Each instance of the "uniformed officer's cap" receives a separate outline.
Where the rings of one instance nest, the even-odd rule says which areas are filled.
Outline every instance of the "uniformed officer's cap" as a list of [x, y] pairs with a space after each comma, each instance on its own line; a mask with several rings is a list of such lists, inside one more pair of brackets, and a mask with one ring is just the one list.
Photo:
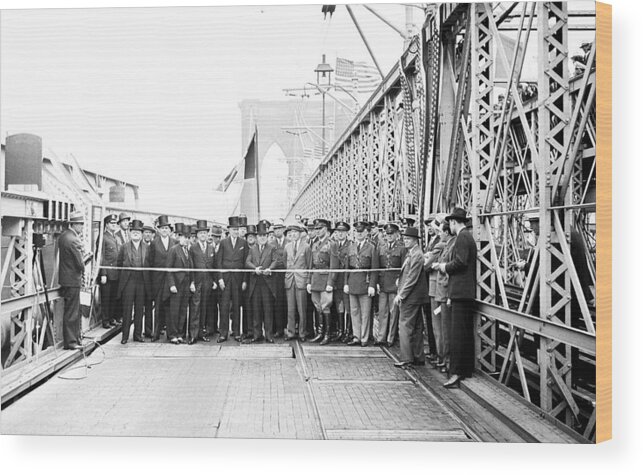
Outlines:
[[111, 214], [106, 215], [104, 219], [104, 223], [107, 224], [113, 221], [116, 222], [118, 222], [118, 217], [115, 213], [111, 213]]
[[361, 232], [367, 229], [368, 227], [368, 223], [364, 221], [359, 221], [355, 223], [354, 222], [353, 226], [356, 232]]
[[317, 229], [321, 229], [319, 228], [325, 227], [328, 229], [332, 228], [331, 227], [331, 224], [329, 220], [323, 219], [319, 218], [321, 219], [316, 219], [314, 223], [315, 224], [314, 228]]
[[350, 229], [350, 225], [347, 223], [342, 221], [338, 221], [335, 226], [335, 229], [338, 231], [349, 231]]
[[384, 220], [380, 220], [377, 225], [379, 229], [383, 229], [387, 226], [387, 222]]
[[400, 230], [398, 225], [394, 223], [390, 223], [386, 225], [385, 230], [386, 234], [393, 234], [400, 231], [398, 230]]

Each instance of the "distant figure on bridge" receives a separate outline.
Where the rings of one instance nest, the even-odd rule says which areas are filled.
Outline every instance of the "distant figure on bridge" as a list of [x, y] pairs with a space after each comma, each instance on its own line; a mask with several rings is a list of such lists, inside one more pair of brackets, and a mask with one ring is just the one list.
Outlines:
[[439, 264], [439, 270], [449, 275], [448, 296], [451, 306], [450, 372], [452, 377], [443, 385], [448, 388], [459, 387], [460, 380], [472, 376], [474, 365], [474, 333], [473, 326], [474, 316], [473, 312], [476, 293], [476, 274], [477, 248], [474, 238], [466, 227], [468, 217], [465, 210], [461, 208], [455, 208], [451, 214], [444, 219], [450, 224], [450, 232], [456, 236], [451, 257], [448, 262]]
[[130, 231], [130, 240], [120, 248], [117, 261], [118, 267], [125, 268], [120, 271], [118, 286], [118, 296], [122, 303], [122, 336], [121, 343], [126, 344], [129, 339], [129, 334], [132, 321], [132, 310], [134, 313], [134, 333], [133, 338], [135, 342], [143, 342], [143, 313], [146, 293], [149, 293], [149, 275], [147, 271], [130, 270], [127, 268], [145, 268], [148, 257], [149, 247], [142, 243], [143, 223], [139, 220], [133, 220]]
[[81, 326], [80, 291], [84, 269], [84, 261], [80, 237], [84, 224], [83, 214], [79, 212], [73, 212], [70, 217], [69, 228], [62, 233], [58, 240], [59, 256], [59, 282], [64, 302], [63, 325], [63, 334], [64, 348], [74, 350], [82, 348], [81, 341]]
[[411, 365], [417, 365], [421, 366], [425, 364], [423, 334], [423, 326], [422, 309], [423, 305], [429, 302], [428, 287], [424, 269], [424, 259], [420, 244], [420, 234], [417, 228], [410, 226], [403, 231], [404, 245], [407, 251], [407, 255], [402, 267], [398, 283], [398, 288], [394, 303], [400, 307], [399, 328], [400, 350], [400, 362], [394, 363], [396, 367], [406, 368]]
[[[230, 316], [232, 316], [232, 334], [237, 341], [242, 341], [240, 323], [240, 317], [242, 293], [246, 290], [247, 284], [245, 273], [221, 272], [219, 277], [218, 284], [222, 291], [220, 308], [219, 343], [226, 341], [230, 330]], [[244, 268], [249, 246], [246, 240], [239, 236], [240, 218], [232, 215], [229, 219], [229, 228], [230, 235], [221, 241], [216, 260], [216, 267], [219, 269], [232, 270]]]

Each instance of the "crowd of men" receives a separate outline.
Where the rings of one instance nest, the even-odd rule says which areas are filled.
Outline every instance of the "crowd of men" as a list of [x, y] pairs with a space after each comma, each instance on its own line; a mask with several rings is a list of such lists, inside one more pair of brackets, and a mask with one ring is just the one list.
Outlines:
[[[461, 378], [469, 376], [473, 365], [473, 321], [471, 305], [475, 288], [475, 242], [466, 229], [466, 211], [457, 208], [450, 216], [440, 215], [425, 220], [429, 239], [424, 253], [420, 233], [410, 218], [403, 223], [359, 221], [351, 225], [343, 221], [333, 223], [325, 219], [303, 219], [288, 225], [281, 220], [248, 224], [245, 216], [231, 216], [226, 231], [218, 226], [210, 227], [204, 219], [193, 226], [170, 222], [167, 216], [159, 216], [153, 227], [123, 213], [106, 215], [103, 232], [96, 246], [100, 251], [100, 285], [102, 326], [108, 328], [121, 324], [123, 345], [128, 343], [133, 322], [133, 341], [158, 341], [164, 331], [168, 341], [175, 344], [205, 342], [216, 336], [218, 344], [233, 338], [240, 343], [274, 343], [276, 339], [308, 341], [322, 345], [341, 342], [351, 346], [392, 346], [400, 339], [400, 367], [425, 364], [425, 340], [430, 346], [429, 362], [452, 375], [446, 386], [455, 388]], [[73, 225], [61, 237], [61, 277], [67, 261], [80, 276], [79, 256], [62, 254], [70, 249], [80, 230]], [[65, 299], [65, 314], [78, 312], [77, 303]], [[79, 342], [76, 337], [65, 338], [65, 347], [74, 348]]]

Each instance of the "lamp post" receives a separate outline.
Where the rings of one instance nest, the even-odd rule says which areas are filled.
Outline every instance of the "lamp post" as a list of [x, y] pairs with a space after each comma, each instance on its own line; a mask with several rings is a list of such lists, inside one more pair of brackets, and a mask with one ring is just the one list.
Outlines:
[[[322, 62], [317, 66], [315, 70], [317, 78], [317, 83], [322, 93], [322, 156], [325, 156], [326, 150], [326, 129], [325, 96], [327, 91], [331, 85], [331, 74], [334, 70], [330, 65], [326, 63], [326, 58], [324, 53], [322, 56]], [[327, 82], [328, 83], [323, 79], [327, 78]]]

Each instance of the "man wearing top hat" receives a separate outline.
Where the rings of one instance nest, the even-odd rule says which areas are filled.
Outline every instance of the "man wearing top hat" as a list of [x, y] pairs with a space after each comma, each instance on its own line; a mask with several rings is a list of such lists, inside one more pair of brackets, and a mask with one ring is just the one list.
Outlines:
[[[153, 335], [153, 313], [154, 309], [153, 304], [153, 299], [152, 280], [151, 274], [148, 273], [149, 277], [149, 284], [146, 290], [144, 309], [144, 335], [151, 338]], [[143, 226], [143, 244], [149, 248], [153, 242], [156, 232], [155, 228], [149, 224]], [[150, 263], [146, 263], [147, 266]]]
[[[337, 326], [337, 332], [332, 341], [344, 340], [348, 341], [348, 337], [350, 333], [349, 329], [347, 325], [351, 320], [345, 316], [350, 312], [350, 300], [348, 294], [344, 293], [344, 273], [335, 271], [331, 275], [333, 290], [333, 301], [337, 317], [337, 322], [333, 326]], [[331, 268], [337, 270], [342, 270], [347, 267], [348, 253], [351, 242], [347, 237], [350, 225], [343, 221], [338, 221], [335, 226], [334, 241], [331, 247]], [[326, 345], [328, 342], [321, 341]]]
[[[209, 300], [209, 307], [211, 314], [211, 318], [208, 322], [207, 331], [208, 336], [212, 336], [219, 331], [219, 318], [220, 314], [219, 310], [221, 299], [221, 290], [218, 284], [218, 276], [215, 272], [214, 281], [217, 285], [210, 293]], [[223, 235], [223, 229], [219, 226], [213, 226], [211, 234], [211, 244], [215, 253], [215, 262], [213, 267], [215, 267], [220, 247], [220, 243]]]
[[[287, 322], [287, 301], [285, 287], [285, 273], [279, 272], [274, 274], [276, 293], [274, 319], [274, 336], [277, 338], [283, 337]], [[284, 233], [286, 228], [283, 219], [278, 219], [273, 225], [274, 239], [271, 244], [275, 245], [278, 264], [276, 268], [282, 270], [286, 268], [286, 257], [285, 248], [287, 241]]]
[[378, 331], [374, 332], [375, 344], [379, 346], [393, 346], [398, 327], [399, 309], [393, 302], [397, 293], [397, 287], [396, 283], [401, 271], [391, 271], [385, 269], [400, 269], [406, 257], [406, 248], [399, 238], [399, 225], [390, 223], [385, 226], [386, 241], [377, 248], [378, 267], [382, 269], [378, 281], [379, 298], [378, 321]]
[[330, 227], [330, 222], [325, 219], [317, 219], [315, 222], [316, 237], [312, 242], [312, 269], [319, 272], [310, 272], [307, 290], [311, 297], [312, 302], [316, 310], [317, 326], [313, 320], [313, 328], [315, 335], [311, 342], [319, 342], [323, 340], [325, 331], [330, 332], [330, 310], [333, 300], [333, 287], [330, 269], [331, 249], [331, 244], [329, 232]]
[[[306, 290], [308, 281], [308, 272], [285, 272], [284, 282], [287, 299], [288, 314], [285, 340], [291, 340], [296, 338], [297, 313], [299, 316], [299, 332], [300, 338], [305, 339], [307, 332], [307, 318], [308, 294]], [[310, 269], [312, 266], [312, 252], [309, 245], [301, 236], [304, 227], [296, 224], [289, 226], [286, 230], [288, 241], [285, 247], [286, 261], [286, 268], [290, 270], [299, 269]]]
[[[117, 298], [119, 269], [107, 269], [101, 268], [99, 275], [101, 298], [101, 308], [102, 324], [103, 328], [109, 328], [116, 326], [121, 317], [116, 306]], [[108, 214], [104, 219], [104, 230], [102, 239], [101, 266], [113, 267], [117, 267], [117, 262], [119, 251], [121, 247], [120, 241], [116, 238], [116, 232], [118, 229], [118, 216], [115, 214]]]
[[239, 229], [239, 237], [240, 237], [247, 240], [246, 236], [248, 232], [248, 220], [246, 215], [241, 213], [238, 217]]
[[351, 316], [353, 331], [353, 340], [347, 344], [367, 346], [371, 330], [371, 300], [375, 293], [378, 278], [377, 265], [377, 257], [374, 245], [367, 240], [367, 222], [360, 221], [354, 224], [355, 236], [355, 242], [351, 243], [348, 253], [346, 268], [350, 270], [364, 269], [364, 272], [346, 272], [344, 278], [344, 292], [349, 295]]
[[394, 303], [400, 307], [399, 327], [400, 349], [400, 361], [394, 365], [400, 367], [406, 367], [412, 364], [421, 366], [425, 364], [424, 358], [422, 306], [429, 301], [427, 281], [424, 272], [424, 259], [420, 245], [420, 237], [419, 230], [414, 227], [407, 227], [403, 233], [404, 246], [407, 250], [407, 255], [404, 261], [398, 281], [398, 288]]
[[134, 313], [134, 341], [143, 343], [142, 331], [143, 309], [145, 300], [146, 290], [149, 285], [148, 271], [140, 271], [129, 269], [146, 267], [147, 257], [149, 249], [142, 241], [143, 223], [136, 219], [131, 222], [130, 239], [120, 248], [118, 256], [118, 267], [122, 268], [119, 275], [118, 294], [122, 301], [123, 320], [121, 344], [126, 344], [129, 339], [129, 334], [132, 321], [132, 310]]
[[[151, 337], [152, 341], [157, 341], [160, 337], [161, 330], [166, 324], [170, 308], [169, 295], [165, 290], [166, 271], [152, 271], [151, 279], [152, 283], [151, 289], [153, 298], [155, 302], [155, 308], [153, 330]], [[150, 245], [148, 255], [148, 267], [159, 268], [165, 268], [169, 251], [177, 242], [170, 236], [172, 229], [167, 216], [163, 215], [158, 217], [157, 222], [157, 228], [158, 232], [154, 239]]]
[[118, 224], [118, 229], [116, 232], [117, 239], [118, 239], [121, 246], [125, 244], [130, 238], [129, 232], [130, 224], [131, 217], [125, 212], [120, 212], [117, 222]]
[[443, 385], [448, 388], [458, 387], [461, 379], [472, 376], [474, 365], [474, 301], [476, 294], [476, 282], [477, 248], [474, 238], [466, 228], [466, 224], [469, 219], [465, 210], [457, 207], [445, 219], [449, 224], [452, 235], [456, 236], [449, 261], [434, 265], [435, 268], [449, 275], [448, 288], [447, 294], [451, 308], [450, 361], [450, 368], [451, 378]]
[[274, 300], [276, 296], [275, 280], [272, 271], [278, 267], [278, 258], [275, 247], [267, 242], [268, 236], [269, 223], [264, 220], [256, 225], [257, 243], [250, 247], [246, 261], [246, 269], [255, 270], [254, 274], [250, 274], [247, 294], [252, 302], [252, 315], [253, 319], [252, 326], [252, 339], [247, 342], [252, 343], [262, 341], [265, 333], [265, 340], [269, 343], [274, 343], [273, 334], [273, 320]]
[[81, 339], [80, 288], [82, 284], [82, 276], [84, 271], [86, 259], [83, 255], [83, 248], [80, 237], [84, 224], [84, 218], [82, 212], [72, 212], [69, 223], [69, 228], [62, 233], [58, 240], [59, 260], [59, 283], [61, 287], [61, 294], [64, 300], [63, 327], [63, 334], [64, 348], [73, 350], [82, 348]]
[[232, 333], [237, 341], [242, 341], [240, 322], [240, 312], [242, 300], [242, 292], [246, 291], [247, 283], [246, 275], [242, 273], [228, 272], [237, 269], [244, 269], [248, 251], [248, 244], [246, 240], [240, 237], [239, 232], [240, 221], [238, 216], [229, 217], [229, 236], [221, 240], [220, 246], [216, 258], [216, 268], [228, 271], [220, 273], [218, 283], [221, 290], [220, 321], [219, 329], [220, 335], [218, 339], [219, 343], [226, 341], [228, 337], [230, 326], [230, 316], [232, 316]]
[[[168, 272], [164, 292], [169, 292], [170, 298], [170, 310], [167, 321], [167, 335], [170, 342], [176, 344], [183, 343], [183, 329], [186, 325], [188, 307], [191, 295], [196, 290], [192, 282], [191, 263], [189, 255], [189, 227], [180, 222], [175, 224], [175, 233], [180, 241], [169, 250], [165, 267], [169, 269], [189, 269], [173, 272]], [[189, 344], [195, 343], [198, 335], [199, 325], [192, 322], [187, 326], [189, 334], [187, 338]], [[198, 318], [193, 320], [198, 322]]]
[[[194, 272], [192, 276], [192, 283], [195, 289], [191, 299], [190, 312], [190, 335], [197, 335], [200, 329], [200, 338], [206, 342], [210, 341], [208, 335], [208, 328], [213, 329], [215, 325], [214, 316], [214, 312], [210, 305], [210, 293], [217, 288], [214, 271], [210, 272]], [[196, 270], [206, 270], [215, 268], [215, 250], [212, 244], [207, 242], [209, 228], [206, 220], [198, 220], [195, 229], [197, 241], [191, 246], [189, 251], [192, 267]]]

